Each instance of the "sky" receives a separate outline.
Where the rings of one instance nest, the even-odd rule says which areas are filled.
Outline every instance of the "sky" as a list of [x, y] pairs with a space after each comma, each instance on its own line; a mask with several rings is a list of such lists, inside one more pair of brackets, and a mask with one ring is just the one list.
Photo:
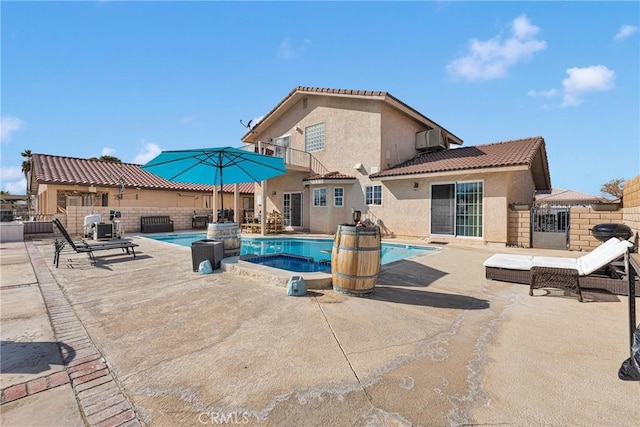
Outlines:
[[297, 86], [386, 91], [463, 139], [466, 146], [539, 136], [544, 137], [553, 187], [599, 195], [602, 184], [614, 179], [630, 179], [640, 173], [640, 2], [230, 2], [118, 2], [33, 2], [1, 1], [0, 6], [1, 31], [0, 96], [0, 188], [13, 194], [25, 194], [26, 184], [21, 169], [23, 150], [44, 154], [84, 158], [112, 155], [130, 163], [144, 164], [162, 150], [242, 145], [243, 123], [259, 120]]

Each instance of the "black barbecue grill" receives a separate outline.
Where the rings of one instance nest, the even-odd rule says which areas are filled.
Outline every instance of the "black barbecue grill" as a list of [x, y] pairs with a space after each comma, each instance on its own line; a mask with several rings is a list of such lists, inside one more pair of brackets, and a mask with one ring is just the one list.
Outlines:
[[626, 240], [630, 238], [633, 234], [631, 228], [625, 224], [613, 223], [602, 223], [604, 224], [599, 224], [594, 227], [591, 230], [592, 235], [598, 240], [604, 242], [608, 240], [612, 237], [615, 237]]

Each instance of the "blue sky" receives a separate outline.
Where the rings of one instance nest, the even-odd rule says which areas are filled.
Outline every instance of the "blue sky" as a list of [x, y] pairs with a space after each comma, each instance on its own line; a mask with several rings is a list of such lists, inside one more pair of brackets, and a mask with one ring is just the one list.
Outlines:
[[553, 187], [598, 194], [603, 183], [615, 178], [630, 179], [640, 173], [640, 4], [636, 2], [108, 2], [1, 2], [1, 188], [17, 195], [25, 192], [25, 181], [20, 171], [22, 151], [84, 158], [111, 154], [127, 162], [144, 163], [164, 149], [242, 145], [240, 139], [245, 130], [239, 122], [259, 119], [297, 86], [387, 91], [462, 138], [466, 146], [541, 135], [545, 138]]

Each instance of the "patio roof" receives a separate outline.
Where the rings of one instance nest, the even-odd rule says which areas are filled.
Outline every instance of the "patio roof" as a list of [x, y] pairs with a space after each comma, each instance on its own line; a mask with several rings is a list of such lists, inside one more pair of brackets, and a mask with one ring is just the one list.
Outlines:
[[[32, 184], [39, 184], [80, 185], [86, 186], [93, 185], [109, 187], [119, 187], [124, 183], [125, 188], [134, 187], [148, 189], [212, 192], [215, 187], [208, 185], [181, 183], [170, 182], [144, 170], [137, 164], [112, 162], [42, 154], [33, 154], [31, 158]], [[239, 193], [254, 194], [254, 183], [239, 184]], [[234, 184], [228, 184], [223, 187], [224, 192], [234, 193]]]

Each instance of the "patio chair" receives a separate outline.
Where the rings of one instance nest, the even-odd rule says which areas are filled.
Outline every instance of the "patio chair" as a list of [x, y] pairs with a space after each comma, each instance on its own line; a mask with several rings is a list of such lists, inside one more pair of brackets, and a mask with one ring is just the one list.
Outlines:
[[[628, 291], [628, 285], [626, 279], [627, 270], [611, 269], [612, 263], [628, 255], [629, 250], [634, 246], [630, 241], [611, 238], [588, 254], [578, 258], [552, 257], [504, 254], [495, 254], [484, 262], [486, 278], [496, 280], [530, 285], [530, 295], [534, 295], [532, 290], [547, 287], [553, 287], [565, 289], [576, 293], [582, 302], [581, 288], [587, 288], [607, 291], [614, 294], [626, 295]], [[607, 268], [615, 273], [606, 274]], [[624, 266], [628, 264], [625, 259]], [[636, 283], [636, 289], [640, 288]]]
[[54, 265], [58, 268], [61, 251], [68, 244], [75, 253], [86, 253], [89, 257], [93, 265], [96, 263], [94, 252], [96, 251], [120, 249], [127, 254], [136, 257], [135, 250], [139, 245], [128, 240], [123, 240], [92, 244], [87, 243], [84, 239], [74, 241], [60, 221], [57, 219], [53, 219], [53, 223], [60, 232], [64, 238], [64, 241], [55, 240]]

